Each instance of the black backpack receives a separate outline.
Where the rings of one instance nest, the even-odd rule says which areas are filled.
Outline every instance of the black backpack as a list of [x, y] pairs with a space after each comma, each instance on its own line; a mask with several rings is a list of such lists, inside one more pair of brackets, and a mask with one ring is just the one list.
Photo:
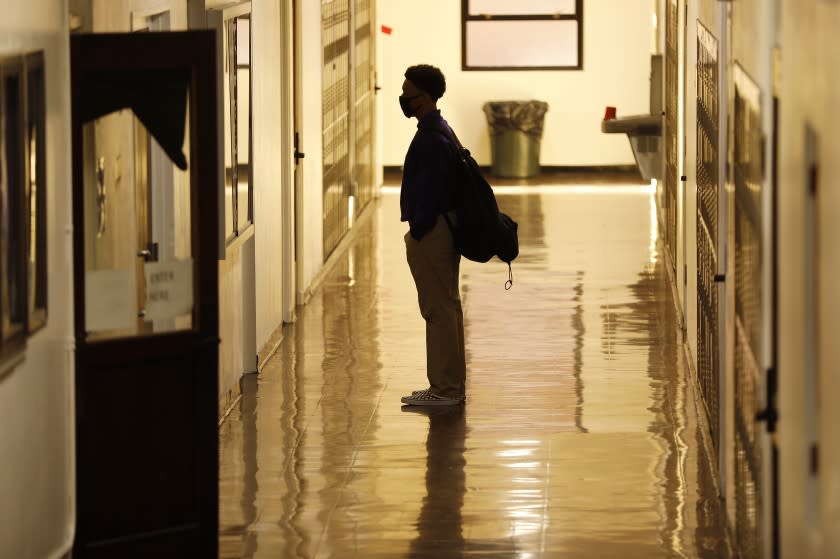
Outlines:
[[457, 148], [455, 176], [456, 180], [454, 198], [457, 224], [453, 224], [445, 214], [443, 214], [453, 235], [456, 248], [462, 256], [470, 260], [483, 263], [489, 261], [493, 256], [497, 256], [509, 265], [509, 278], [505, 285], [505, 289], [510, 289], [513, 283], [511, 263], [519, 254], [518, 233], [518, 224], [507, 215], [499, 211], [498, 205], [492, 188], [483, 176], [477, 164], [468, 150], [464, 148], [452, 130], [443, 126], [435, 126], [431, 128], [449, 138]]

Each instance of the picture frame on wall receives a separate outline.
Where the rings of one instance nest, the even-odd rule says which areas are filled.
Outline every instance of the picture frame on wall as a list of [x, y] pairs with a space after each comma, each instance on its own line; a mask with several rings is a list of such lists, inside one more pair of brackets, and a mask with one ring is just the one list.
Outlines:
[[47, 320], [47, 230], [46, 95], [44, 53], [39, 51], [0, 57], [0, 365], [11, 357], [19, 354], [25, 347], [26, 337], [42, 328]]
[[0, 107], [0, 143], [0, 232], [0, 302], [0, 332], [4, 350], [25, 334], [26, 320], [26, 281], [25, 258], [26, 250], [24, 221], [26, 171], [25, 162], [26, 153], [24, 111], [25, 106], [24, 71], [23, 57], [16, 56], [0, 59]]
[[47, 183], [46, 166], [46, 98], [45, 69], [43, 52], [35, 52], [26, 56], [26, 151], [27, 179], [25, 183], [26, 214], [28, 218], [27, 228], [27, 332], [33, 333], [46, 325], [47, 309], [47, 226], [46, 187]]

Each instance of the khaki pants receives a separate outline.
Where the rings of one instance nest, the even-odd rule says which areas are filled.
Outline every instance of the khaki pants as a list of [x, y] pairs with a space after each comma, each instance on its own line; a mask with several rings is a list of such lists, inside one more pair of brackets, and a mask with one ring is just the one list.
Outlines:
[[[434, 228], [419, 241], [414, 240], [409, 233], [405, 236], [407, 259], [417, 289], [420, 312], [426, 323], [427, 376], [433, 393], [442, 397], [461, 398], [465, 395], [465, 378], [466, 374], [463, 317], [459, 289], [459, 274], [460, 254], [455, 250], [451, 233], [444, 218], [439, 216]], [[450, 214], [454, 222], [454, 211]]]

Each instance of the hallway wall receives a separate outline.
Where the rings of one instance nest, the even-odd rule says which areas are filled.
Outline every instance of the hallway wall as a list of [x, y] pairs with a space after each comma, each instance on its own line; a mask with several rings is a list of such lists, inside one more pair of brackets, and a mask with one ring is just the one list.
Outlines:
[[[755, 414], [766, 407], [766, 371], [772, 364], [771, 330], [772, 276], [771, 260], [772, 198], [769, 150], [764, 157], [745, 158], [754, 154], [755, 143], [772, 137], [772, 50], [776, 40], [772, 3], [749, 0], [728, 6], [711, 0], [700, 0], [688, 3], [686, 53], [689, 67], [685, 77], [686, 119], [686, 192], [685, 227], [687, 276], [684, 304], [686, 311], [686, 343], [698, 385], [706, 386], [703, 405], [709, 410], [711, 436], [718, 440], [717, 467], [734, 548], [746, 556], [770, 556], [772, 541], [772, 453], [765, 423], [755, 422]], [[698, 67], [698, 35], [701, 24], [713, 37], [714, 46], [705, 47], [717, 52], [715, 109], [707, 96], [703, 101], [705, 112], [698, 107], [706, 89], [713, 87], [709, 68]], [[715, 282], [708, 298], [717, 293], [717, 311], [700, 313], [698, 272], [709, 289], [710, 236], [714, 239], [717, 273], [725, 274], [725, 282]], [[716, 199], [716, 208], [698, 229], [698, 188], [707, 205]], [[747, 209], [752, 202], [744, 193], [749, 188], [758, 196], [752, 221], [747, 222]], [[745, 103], [762, 119], [745, 130], [746, 107]], [[708, 145], [700, 143], [712, 124], [716, 124], [718, 136]], [[705, 339], [704, 350], [699, 349], [704, 327], [721, 335]], [[708, 163], [716, 151], [717, 172], [699, 168]], [[754, 237], [748, 223], [756, 223], [763, 230]], [[752, 319], [761, 323], [754, 339]], [[736, 111], [736, 86], [742, 105]], [[709, 110], [716, 114], [717, 122], [709, 118]], [[762, 142], [767, 151], [771, 142]], [[753, 461], [747, 467], [746, 455]]]
[[382, 124], [383, 166], [400, 166], [416, 127], [402, 116], [397, 103], [405, 69], [412, 64], [427, 63], [440, 67], [447, 79], [447, 92], [438, 104], [442, 112], [481, 165], [490, 165], [490, 145], [485, 117], [481, 107], [486, 100], [539, 99], [549, 103], [541, 154], [541, 165], [563, 166], [635, 164], [626, 136], [603, 134], [599, 129], [606, 105], [616, 106], [619, 116], [648, 113], [653, 6], [649, 0], [585, 0], [583, 11], [583, 71], [461, 71], [461, 2], [454, 0], [431, 0], [421, 3], [396, 0], [378, 0], [379, 22], [394, 29], [391, 35], [378, 34], [382, 55], [379, 61], [379, 83], [384, 106]]
[[0, 557], [20, 559], [60, 557], [70, 549], [75, 529], [75, 511], [73, 341], [73, 295], [70, 131], [70, 88], [67, 4], [65, 0], [3, 0], [0, 22], [0, 56], [43, 49], [46, 53], [47, 163], [48, 313], [46, 327], [29, 337], [25, 351], [0, 365], [0, 518]]
[[[291, 32], [282, 16], [289, 3], [282, 5], [269, 0], [251, 0], [251, 51], [252, 84], [242, 83], [239, 95], [250, 95], [252, 115], [251, 167], [253, 174], [253, 229], [225, 247], [225, 260], [220, 262], [220, 380], [219, 391], [220, 407], [223, 411], [239, 395], [239, 381], [242, 375], [257, 371], [256, 355], [270, 347], [274, 339], [280, 336], [284, 321], [293, 317], [294, 300], [286, 294], [293, 289], [293, 280], [287, 267], [293, 265], [293, 216], [283, 210], [292, 203], [293, 189], [291, 169], [291, 92], [284, 88], [283, 75], [289, 62], [284, 57], [284, 41], [291, 41]], [[227, 2], [215, 0], [202, 0], [203, 7], [211, 11], [236, 6]]]
[[[836, 433], [840, 420], [840, 409], [834, 401], [840, 392], [840, 345], [836, 342], [840, 324], [840, 297], [837, 292], [837, 278], [840, 273], [840, 252], [836, 249], [840, 232], [840, 192], [835, 186], [840, 167], [837, 151], [840, 140], [836, 112], [840, 83], [836, 70], [840, 65], [840, 47], [836, 35], [840, 20], [840, 4], [818, 0], [785, 0], [782, 5], [781, 133], [779, 151], [779, 332], [779, 394], [781, 465], [781, 544], [784, 558], [836, 557], [840, 544], [840, 440]], [[811, 473], [811, 445], [818, 444], [818, 474]], [[812, 165], [816, 186], [813, 196], [810, 191]], [[809, 243], [814, 249], [812, 261], [807, 256]], [[810, 129], [813, 141], [805, 140]]]
[[[686, 97], [687, 140], [686, 161], [686, 226], [688, 281], [686, 296], [688, 346], [697, 361], [697, 106], [697, 26], [700, 21], [719, 38], [729, 41], [720, 70], [721, 111], [729, 112], [719, 155], [728, 161], [722, 186], [721, 223], [727, 223], [725, 282], [719, 293], [726, 296], [726, 339], [722, 339], [721, 405], [724, 410], [722, 450], [726, 505], [734, 545], [749, 556], [756, 549], [749, 540], [754, 525], [763, 557], [771, 556], [773, 541], [773, 512], [772, 450], [778, 450], [779, 474], [780, 557], [833, 558], [840, 547], [840, 441], [834, 432], [840, 420], [840, 412], [829, 400], [840, 388], [836, 364], [840, 362], [840, 348], [833, 342], [840, 313], [840, 302], [835, 287], [840, 261], [833, 239], [840, 237], [840, 196], [826, 177], [834, 177], [840, 164], [834, 154], [840, 138], [832, 117], [840, 85], [835, 70], [840, 64], [840, 50], [834, 37], [840, 18], [840, 5], [817, 0], [765, 2], [753, 0], [725, 5], [710, 0], [688, 2]], [[763, 144], [762, 177], [748, 185], [760, 194], [760, 288], [756, 288], [744, 261], [757, 255], [746, 253], [750, 232], [744, 218], [749, 208], [735, 183], [739, 167], [743, 182], [746, 166], [762, 156], [761, 152], [745, 152], [757, 131]], [[737, 297], [752, 305], [759, 301], [760, 329], [754, 364], [747, 362], [734, 344], [735, 335], [744, 335], [735, 319]], [[768, 367], [778, 371], [778, 431], [771, 440], [764, 422], [751, 422], [751, 417], [766, 406]], [[760, 121], [751, 122], [746, 130], [735, 106], [736, 84], [753, 108], [760, 107]], [[744, 485], [743, 440], [754, 440], [757, 485]], [[779, 96], [780, 121], [773, 123], [773, 95]], [[781, 45], [780, 68], [775, 65], [773, 47]], [[778, 124], [778, 151], [773, 150], [774, 128]], [[774, 270], [772, 259], [775, 241], [778, 261]], [[778, 167], [778, 182], [773, 181], [774, 162]], [[772, 322], [775, 302], [778, 322]], [[748, 364], [755, 374], [744, 375]]]

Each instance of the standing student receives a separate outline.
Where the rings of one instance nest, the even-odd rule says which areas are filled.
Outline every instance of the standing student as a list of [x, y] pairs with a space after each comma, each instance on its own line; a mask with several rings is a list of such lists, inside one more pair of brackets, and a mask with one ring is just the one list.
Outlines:
[[401, 220], [409, 223], [409, 231], [405, 236], [407, 259], [417, 289], [420, 312], [426, 323], [426, 369], [429, 385], [427, 389], [417, 390], [402, 398], [403, 403], [409, 405], [457, 405], [465, 401], [465, 381], [466, 373], [463, 318], [459, 289], [459, 273], [460, 255], [455, 248], [452, 234], [443, 213], [455, 224], [454, 195], [455, 146], [438, 128], [448, 126], [437, 107], [437, 100], [442, 97], [446, 89], [445, 78], [438, 68], [428, 65], [418, 65], [407, 68], [399, 102], [405, 117], [418, 119], [417, 131], [406, 153], [400, 199]]

